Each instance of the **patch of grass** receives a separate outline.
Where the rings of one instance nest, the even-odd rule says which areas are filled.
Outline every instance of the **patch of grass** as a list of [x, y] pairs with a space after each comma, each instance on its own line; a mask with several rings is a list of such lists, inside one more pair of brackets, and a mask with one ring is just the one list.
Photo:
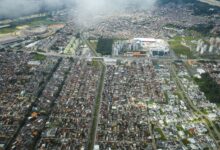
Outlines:
[[3, 34], [12, 33], [19, 30], [19, 29], [16, 28], [19, 26], [21, 26], [26, 25], [32, 27], [34, 27], [42, 25], [49, 25], [58, 23], [62, 23], [60, 22], [59, 22], [51, 20], [47, 17], [39, 17], [41, 18], [30, 19], [28, 20], [16, 21], [12, 23], [11, 22], [11, 27], [4, 28], [0, 29], [0, 34]]
[[155, 128], [156, 131], [161, 135], [160, 139], [164, 141], [168, 140], [167, 139], [163, 132], [161, 128]]
[[5, 34], [15, 32], [17, 30], [16, 27], [6, 27], [8, 28], [4, 28], [0, 29], [0, 34]]
[[145, 104], [150, 105], [152, 105], [156, 102], [154, 100], [150, 100], [145, 102], [147, 103]]
[[20, 20], [12, 23], [12, 26], [18, 26], [25, 25], [32, 26], [47, 25], [58, 23], [58, 22], [51, 20], [49, 20], [51, 19], [47, 16], [43, 17], [36, 18], [25, 20]]
[[35, 54], [33, 58], [34, 60], [38, 61], [42, 61], [46, 59], [46, 56], [41, 54]]
[[207, 115], [208, 113], [205, 109], [201, 109], [201, 111], [202, 113]]
[[93, 60], [91, 65], [95, 67], [96, 68], [100, 67], [100, 63], [97, 61], [95, 61]]
[[174, 95], [178, 96], [179, 99], [182, 99], [182, 97], [180, 93], [182, 91], [176, 91], [175, 90]]
[[89, 41], [91, 45], [94, 49], [98, 49], [97, 48], [98, 41], [96, 40], [91, 40]]
[[180, 56], [183, 55], [187, 56], [187, 58], [193, 58], [193, 55], [189, 48], [182, 45], [180, 41], [169, 41], [170, 48], [176, 53], [176, 55]]
[[182, 141], [184, 145], [188, 145], [190, 142], [189, 143], [188, 139], [183, 139]]
[[179, 125], [176, 126], [176, 127], [178, 131], [183, 131], [184, 129]]
[[169, 99], [167, 91], [165, 91], [164, 94], [166, 102], [167, 104], [169, 100]]
[[106, 67], [100, 62], [98, 62], [100, 67], [102, 70], [100, 79], [97, 91], [96, 99], [95, 100], [95, 104], [94, 108], [93, 115], [94, 118], [93, 118], [91, 130], [89, 134], [88, 147], [89, 150], [92, 150], [94, 148], [95, 138], [97, 126], [98, 121], [98, 117], [99, 113], [101, 100], [103, 87], [104, 85], [104, 81], [105, 77]]
[[187, 136], [192, 137], [193, 137], [193, 133], [192, 135], [188, 130], [185, 130], [184, 132]]
[[33, 26], [34, 28], [34, 26], [45, 25], [49, 25], [57, 23], [58, 22], [53, 21], [46, 17], [45, 18], [41, 18], [33, 19], [32, 21], [28, 21], [25, 25]]
[[165, 115], [166, 113], [161, 109], [160, 108], [160, 113], [161, 115]]

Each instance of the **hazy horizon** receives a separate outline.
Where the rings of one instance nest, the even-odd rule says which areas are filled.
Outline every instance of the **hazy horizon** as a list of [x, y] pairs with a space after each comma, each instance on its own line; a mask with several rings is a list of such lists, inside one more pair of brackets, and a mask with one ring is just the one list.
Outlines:
[[108, 15], [115, 12], [120, 11], [126, 10], [128, 7], [133, 6], [137, 9], [149, 9], [153, 8], [156, 2], [156, 0], [110, 0], [112, 1], [106, 0], [95, 0], [91, 1], [83, 0], [61, 0], [63, 1], [57, 0], [16, 0], [18, 1], [10, 0], [0, 0], [0, 18], [13, 18], [40, 12], [43, 10], [49, 10], [60, 9], [66, 7], [70, 8], [74, 8], [74, 10], [78, 10], [76, 16], [71, 10], [69, 16], [71, 16], [76, 17], [79, 22], [83, 21], [87, 18], [93, 17], [98, 14], [102, 12], [102, 15]]

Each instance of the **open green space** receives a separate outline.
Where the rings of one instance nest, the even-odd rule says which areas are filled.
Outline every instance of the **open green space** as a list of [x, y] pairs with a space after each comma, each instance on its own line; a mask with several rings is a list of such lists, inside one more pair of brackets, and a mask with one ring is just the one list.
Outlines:
[[14, 32], [20, 29], [17, 29], [18, 26], [21, 26], [26, 25], [32, 27], [34, 27], [42, 25], [49, 25], [58, 23], [62, 23], [63, 22], [54, 21], [47, 17], [40, 17], [42, 18], [28, 19], [29, 20], [16, 21], [10, 24], [12, 26], [0, 29], [0, 34], [5, 34]]
[[189, 58], [194, 58], [194, 54], [196, 54], [197, 41], [200, 39], [203, 39], [204, 35], [196, 31], [187, 29], [184, 31], [184, 35], [180, 36], [176, 36], [174, 37], [168, 41], [171, 49], [178, 55], [176, 56], [184, 55], [188, 57]]
[[183, 131], [184, 130], [182, 126], [178, 125], [176, 127], [178, 131]]
[[170, 40], [169, 43], [170, 47], [176, 54], [178, 56], [184, 55], [188, 57], [186, 58], [193, 58], [193, 54], [192, 51], [189, 50], [191, 49], [181, 44], [181, 39], [177, 38], [176, 39]]
[[33, 59], [37, 61], [42, 61], [46, 59], [46, 56], [41, 54], [38, 54], [38, 53], [34, 55]]
[[38, 18], [30, 20], [24, 22], [24, 25], [33, 26], [31, 27], [35, 26], [44, 25], [49, 25], [57, 23], [62, 23], [60, 22], [54, 21], [50, 19], [47, 17], [41, 17], [43, 18]]
[[79, 39], [81, 38], [76, 38], [74, 35], [74, 38], [73, 36], [71, 40], [65, 49], [64, 52], [66, 54], [75, 54], [76, 50], [79, 48], [82, 43], [83, 42]]
[[170, 102], [169, 101], [169, 99], [167, 91], [164, 91], [164, 95], [166, 103]]
[[[185, 27], [180, 25], [172, 24], [166, 24], [165, 27], [168, 27], [176, 29], [184, 29], [184, 33], [180, 36], [176, 36], [171, 39], [170, 39], [169, 43], [171, 48], [177, 55], [177, 56], [184, 55], [188, 57], [189, 58], [195, 58], [196, 56], [200, 56], [197, 52], [196, 51], [197, 45], [197, 41], [201, 39], [206, 39], [210, 37], [213, 37], [218, 36], [213, 33], [211, 33], [211, 32], [214, 27], [215, 26], [213, 22], [210, 22], [206, 24], [201, 24], [195, 25], [191, 27]], [[201, 57], [213, 59], [219, 59], [220, 57], [217, 55], [211, 55], [210, 53], [210, 56], [208, 55], [201, 56]]]
[[8, 28], [4, 28], [0, 29], [0, 34], [5, 34], [15, 32], [17, 30], [16, 27], [6, 27]]
[[91, 46], [95, 49], [97, 49], [97, 47], [98, 41], [96, 40], [91, 40], [89, 41]]
[[101, 72], [101, 76], [99, 81], [98, 90], [97, 88], [97, 93], [95, 101], [95, 104], [93, 112], [93, 117], [94, 117], [92, 122], [92, 126], [89, 134], [88, 149], [91, 150], [93, 150], [95, 141], [96, 132], [98, 121], [100, 109], [102, 93], [103, 91], [105, 75], [106, 69], [105, 64], [104, 66], [101, 62], [97, 62], [99, 65], [102, 71]]
[[205, 95], [210, 101], [211, 102], [215, 103], [220, 104], [220, 85], [218, 85], [216, 81], [208, 74], [210, 73], [206, 73], [201, 75], [202, 78], [200, 79], [195, 78], [195, 82], [199, 85], [201, 92], [202, 90], [205, 94]]
[[177, 96], [178, 96], [179, 100], [180, 99], [182, 98], [181, 93], [181, 91], [175, 91], [173, 94]]

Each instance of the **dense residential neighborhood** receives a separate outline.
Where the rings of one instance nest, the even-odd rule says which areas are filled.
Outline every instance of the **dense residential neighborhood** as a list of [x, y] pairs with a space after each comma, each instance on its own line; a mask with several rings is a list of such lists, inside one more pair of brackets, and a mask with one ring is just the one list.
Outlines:
[[0, 16], [0, 150], [121, 150], [220, 150], [220, 64], [219, 55], [220, 47], [219, 43], [220, 19], [218, 2], [183, 1], [161, 0], [150, 9], [141, 9], [139, 0], [133, 0], [138, 6], [133, 7], [127, 2], [121, 2], [120, 5], [126, 4], [106, 14], [107, 9], [96, 14], [91, 13], [92, 17], [82, 16], [81, 7], [67, 8], [58, 8], [28, 16], [7, 18]]

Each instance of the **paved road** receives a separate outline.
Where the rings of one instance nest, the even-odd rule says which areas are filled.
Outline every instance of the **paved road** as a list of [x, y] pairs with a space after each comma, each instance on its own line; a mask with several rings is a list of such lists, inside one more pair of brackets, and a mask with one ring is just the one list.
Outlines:
[[[105, 63], [101, 61], [97, 61], [99, 64], [100, 69], [102, 70], [101, 73], [98, 87], [98, 91], [96, 96], [96, 100], [93, 115], [93, 119], [92, 128], [91, 128], [89, 140], [88, 147], [89, 150], [93, 150], [94, 149], [94, 145], [96, 141], [96, 137], [98, 125], [100, 115], [100, 110], [102, 99], [102, 97], [104, 89], [104, 84], [106, 71], [106, 67]], [[85, 38], [81, 36], [81, 40], [89, 47], [95, 57], [91, 57], [88, 59], [92, 58], [98, 58], [98, 55], [95, 50]], [[89, 58], [85, 58], [87, 59]]]
[[106, 71], [106, 66], [102, 64], [99, 62], [100, 63], [100, 67], [102, 70], [99, 82], [96, 98], [94, 110], [93, 115], [93, 121], [92, 126], [89, 137], [88, 149], [91, 150], [93, 150], [96, 139], [97, 130], [99, 119], [100, 109], [102, 100], [102, 96], [104, 89], [104, 83]]
[[[107, 58], [111, 58], [119, 60], [131, 60], [129, 61], [135, 60], [133, 61], [138, 60], [144, 60], [149, 58], [143, 57], [139, 58], [133, 57], [127, 57], [121, 56], [117, 57], [101, 57], [97, 56], [97, 54], [93, 52], [93, 54], [96, 56], [79, 56], [63, 54], [54, 53], [50, 52], [46, 53], [41, 52], [37, 52], [37, 53], [47, 56], [61, 57], [66, 58], [84, 59], [89, 59], [98, 58], [102, 59], [103, 58], [103, 59]], [[149, 59], [153, 61], [168, 62], [173, 62], [177, 60], [179, 61], [186, 62], [189, 60], [194, 61], [214, 61], [218, 63], [220, 63], [220, 60], [206, 59], [181, 59], [169, 58], [153, 57]], [[28, 53], [34, 52], [36, 51], [31, 51]]]

